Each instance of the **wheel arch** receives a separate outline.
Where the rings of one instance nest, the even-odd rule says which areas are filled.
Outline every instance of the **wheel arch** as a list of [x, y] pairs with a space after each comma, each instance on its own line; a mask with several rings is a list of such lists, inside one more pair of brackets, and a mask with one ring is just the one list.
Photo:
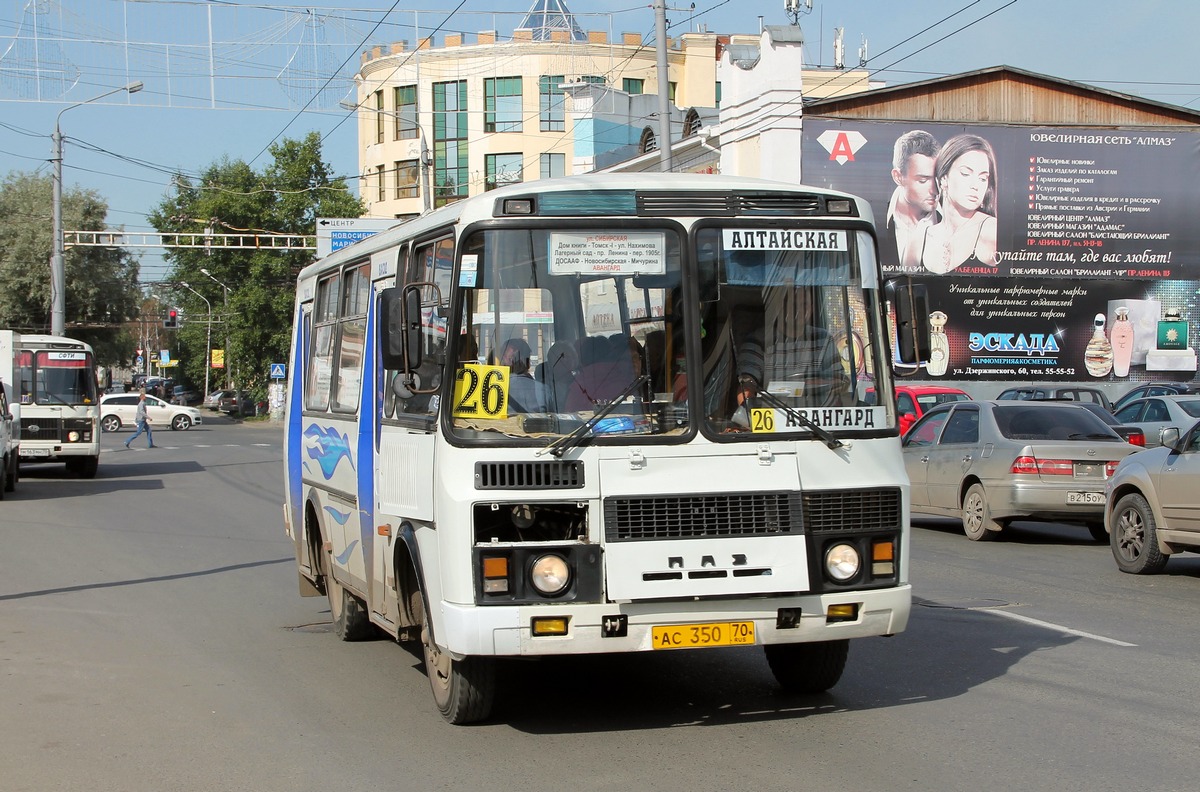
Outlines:
[[414, 592], [420, 596], [432, 641], [435, 635], [433, 612], [430, 606], [420, 550], [416, 537], [415, 528], [411, 522], [405, 521], [400, 524], [397, 534], [399, 541], [395, 543], [394, 565], [393, 569], [396, 576], [399, 623], [401, 627], [419, 627], [419, 615], [413, 612], [411, 596]]
[[967, 492], [973, 485], [978, 484], [983, 485], [981, 479], [977, 476], [972, 474], [965, 477], [960, 484], [958, 495], [958, 508], [962, 508], [965, 496]]

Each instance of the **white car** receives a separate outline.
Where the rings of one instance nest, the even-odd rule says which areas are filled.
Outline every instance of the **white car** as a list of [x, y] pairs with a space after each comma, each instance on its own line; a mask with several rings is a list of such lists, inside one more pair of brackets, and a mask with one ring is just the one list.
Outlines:
[[[200, 411], [194, 407], [175, 405], [153, 396], [146, 395], [147, 414], [152, 429], [167, 426], [174, 430], [185, 430], [196, 424], [201, 424], [203, 420]], [[139, 394], [134, 393], [106, 394], [101, 400], [101, 426], [104, 432], [117, 432], [123, 427], [136, 427], [135, 418]]]

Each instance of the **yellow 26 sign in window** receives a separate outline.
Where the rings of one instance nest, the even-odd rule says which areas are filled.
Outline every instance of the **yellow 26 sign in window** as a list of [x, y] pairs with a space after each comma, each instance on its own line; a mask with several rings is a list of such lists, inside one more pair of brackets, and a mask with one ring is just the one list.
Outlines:
[[495, 366], [476, 364], [466, 364], [457, 369], [454, 396], [453, 416], [457, 418], [496, 419], [504, 419], [508, 417], [508, 402], [510, 375], [510, 368], [506, 366]]

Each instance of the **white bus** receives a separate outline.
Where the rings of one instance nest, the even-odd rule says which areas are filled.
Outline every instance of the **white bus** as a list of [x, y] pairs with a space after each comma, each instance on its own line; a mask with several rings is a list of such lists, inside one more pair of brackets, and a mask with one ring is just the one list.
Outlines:
[[[285, 433], [286, 528], [295, 545], [302, 595], [327, 595], [336, 634], [349, 642], [379, 630], [400, 640], [420, 640], [436, 705], [450, 723], [488, 717], [502, 657], [760, 645], [782, 687], [817, 693], [841, 677], [851, 638], [898, 634], [909, 619], [909, 500], [893, 402], [885, 312], [870, 208], [852, 195], [721, 175], [585, 175], [509, 186], [439, 209], [327, 256], [299, 273]], [[786, 330], [778, 316], [803, 312], [803, 331]], [[928, 346], [913, 331], [912, 354]]]
[[79, 340], [59, 336], [21, 334], [19, 338], [17, 358], [17, 400], [20, 406], [21, 430], [19, 458], [22, 463], [64, 462], [69, 471], [83, 478], [93, 478], [97, 472], [100, 452], [99, 425], [99, 396], [95, 361], [91, 346]]

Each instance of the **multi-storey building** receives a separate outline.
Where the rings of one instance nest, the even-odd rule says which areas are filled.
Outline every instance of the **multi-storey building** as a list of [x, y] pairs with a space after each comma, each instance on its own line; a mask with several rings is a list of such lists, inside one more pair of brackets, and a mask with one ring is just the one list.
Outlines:
[[[657, 95], [659, 87], [655, 48], [636, 33], [624, 33], [615, 41], [604, 31], [583, 31], [559, 0], [539, 0], [508, 38], [493, 30], [476, 33], [471, 41], [462, 33], [420, 39], [413, 49], [404, 41], [364, 52], [358, 75], [360, 193], [372, 217], [404, 217], [504, 184], [590, 171], [656, 148], [659, 134]], [[760, 34], [726, 36], [698, 31], [667, 41], [668, 87], [672, 107], [671, 140], [679, 140], [716, 121], [722, 98], [717, 68], [726, 49], [760, 46]], [[811, 81], [825, 90], [818, 94], [868, 88], [866, 71], [841, 71], [831, 79], [827, 75]], [[805, 75], [793, 76], [797, 93]]]

